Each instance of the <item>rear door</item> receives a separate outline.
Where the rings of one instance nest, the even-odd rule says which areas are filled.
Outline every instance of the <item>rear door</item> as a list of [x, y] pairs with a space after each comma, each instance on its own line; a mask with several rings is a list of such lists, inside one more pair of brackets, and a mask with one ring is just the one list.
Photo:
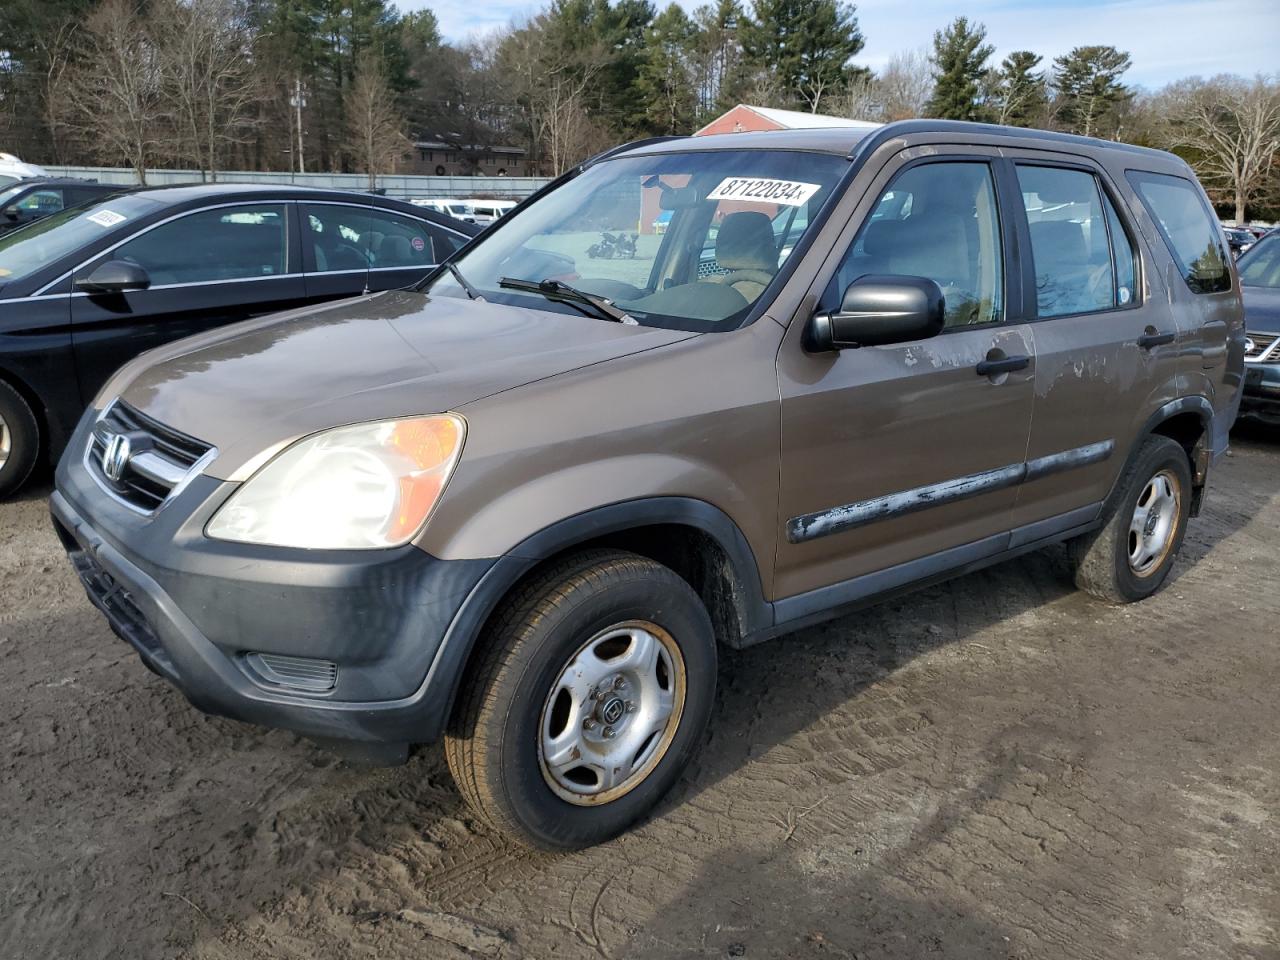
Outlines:
[[134, 262], [147, 271], [152, 285], [145, 290], [106, 294], [73, 293], [72, 299], [72, 338], [83, 399], [88, 401], [113, 371], [137, 354], [176, 339], [306, 302], [297, 248], [290, 240], [290, 205], [279, 201], [215, 205], [175, 215], [104, 251], [75, 271], [74, 278], [88, 277], [99, 264], [116, 259]]
[[[1018, 262], [997, 175], [998, 153], [991, 149], [931, 145], [902, 152], [887, 163], [853, 213], [833, 259], [817, 274], [817, 312], [835, 310], [847, 285], [862, 276], [922, 276], [938, 282], [946, 298], [946, 329], [930, 340], [825, 353], [805, 350], [802, 317], [792, 321], [778, 358], [782, 429], [779, 545], [775, 573], [779, 617], [785, 619], [925, 576], [1004, 549], [1009, 543], [1010, 513], [1022, 473], [1031, 418], [1035, 364], [1029, 329], [1019, 318]], [[1001, 361], [1001, 368], [989, 373], [984, 361]]]
[[1027, 457], [1055, 463], [1055, 470], [1029, 476], [1020, 490], [1013, 516], [1016, 524], [1038, 523], [1045, 536], [1094, 519], [1147, 417], [1178, 394], [1181, 339], [1187, 332], [1178, 328], [1152, 257], [1143, 249], [1121, 186], [1085, 158], [1010, 150], [1010, 172], [1019, 201], [1013, 214], [1026, 252], [1026, 311], [1032, 317], [1036, 352], [1036, 399]]

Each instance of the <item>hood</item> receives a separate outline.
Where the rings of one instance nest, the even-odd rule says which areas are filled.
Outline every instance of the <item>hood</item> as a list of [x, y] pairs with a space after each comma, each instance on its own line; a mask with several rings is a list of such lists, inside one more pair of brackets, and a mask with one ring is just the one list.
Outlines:
[[1242, 286], [1246, 330], [1280, 334], [1280, 288], [1253, 286]]
[[109, 389], [127, 383], [120, 395], [126, 402], [157, 420], [218, 448], [219, 454], [207, 473], [225, 480], [282, 443], [321, 430], [350, 423], [455, 410], [472, 401], [574, 369], [694, 337], [696, 333], [614, 323], [583, 316], [397, 291], [284, 313], [189, 338], [148, 353], [124, 369]]

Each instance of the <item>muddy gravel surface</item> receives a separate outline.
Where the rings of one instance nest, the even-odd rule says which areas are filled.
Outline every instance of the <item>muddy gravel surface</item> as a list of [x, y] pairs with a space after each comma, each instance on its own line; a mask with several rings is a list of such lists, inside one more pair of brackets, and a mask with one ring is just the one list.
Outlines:
[[1157, 598], [1125, 609], [1097, 604], [1069, 587], [1060, 550], [1032, 555], [743, 652], [723, 652], [719, 701], [701, 758], [652, 820], [620, 840], [576, 855], [544, 856], [521, 852], [477, 824], [455, 795], [439, 748], [421, 748], [403, 768], [358, 768], [302, 738], [201, 715], [144, 667], [87, 603], [46, 521], [47, 483], [0, 510], [0, 957], [8, 958], [624, 958], [744, 957], [837, 958], [1280, 958], [1280, 434], [1242, 430], [1212, 481], [1206, 513], [1193, 524], [1175, 578]]

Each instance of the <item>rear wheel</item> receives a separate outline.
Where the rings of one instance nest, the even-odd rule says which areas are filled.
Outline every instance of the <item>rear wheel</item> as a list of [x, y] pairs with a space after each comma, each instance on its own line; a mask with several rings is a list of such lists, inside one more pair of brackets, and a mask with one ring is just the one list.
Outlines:
[[515, 840], [542, 849], [575, 849], [611, 839], [645, 815], [673, 784], [700, 743], [714, 700], [716, 655], [713, 631], [704, 606], [686, 582], [668, 568], [642, 557], [617, 551], [590, 551], [557, 564], [520, 589], [488, 632], [469, 671], [445, 742], [447, 759], [462, 794], [483, 819]]
[[1169, 438], [1157, 435], [1147, 438], [1122, 479], [1117, 496], [1109, 507], [1102, 527], [1067, 544], [1078, 587], [1101, 599], [1119, 603], [1138, 601], [1155, 593], [1166, 580], [1182, 544], [1190, 512], [1192, 481], [1187, 454], [1181, 445]]
[[18, 490], [29, 477], [37, 462], [39, 447], [39, 432], [38, 423], [30, 407], [22, 396], [7, 383], [0, 382], [0, 498], [4, 498]]

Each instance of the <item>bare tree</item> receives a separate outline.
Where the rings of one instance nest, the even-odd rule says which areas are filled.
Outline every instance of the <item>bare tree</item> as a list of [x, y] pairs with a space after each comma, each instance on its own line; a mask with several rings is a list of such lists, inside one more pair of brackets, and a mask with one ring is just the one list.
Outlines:
[[558, 175], [608, 141], [608, 134], [590, 113], [591, 96], [609, 62], [609, 52], [596, 45], [575, 48], [549, 25], [545, 12], [501, 40], [500, 61], [520, 102], [524, 105], [534, 142], [541, 145], [553, 174]]
[[1221, 188], [1233, 201], [1236, 221], [1244, 221], [1249, 204], [1263, 192], [1280, 150], [1280, 86], [1274, 79], [1260, 76], [1251, 81], [1223, 74], [1208, 81], [1193, 80], [1174, 85], [1165, 95], [1168, 99], [1168, 127], [1169, 145], [1187, 150], [1198, 175], [1211, 187]]
[[879, 121], [883, 118], [884, 108], [882, 90], [877, 82], [870, 77], [858, 76], [853, 79], [841, 92], [827, 96], [825, 103], [826, 112], [834, 116], [845, 117], [856, 120]]
[[152, 3], [151, 14], [164, 79], [164, 103], [174, 135], [171, 144], [175, 155], [193, 162], [209, 180], [216, 181], [221, 159], [231, 145], [244, 142], [252, 119], [250, 111], [263, 92], [250, 62], [251, 30], [241, 7], [235, 0], [170, 0], [164, 3]]
[[358, 59], [354, 78], [343, 101], [347, 130], [347, 150], [357, 166], [367, 174], [369, 189], [375, 189], [378, 174], [394, 172], [399, 163], [412, 148], [412, 144], [404, 134], [404, 120], [396, 108], [394, 95], [389, 85], [382, 61], [376, 54], [367, 51]]
[[43, 69], [39, 78], [42, 119], [48, 130], [54, 161], [62, 161], [64, 153], [62, 135], [70, 127], [71, 104], [69, 99], [73, 57], [79, 37], [79, 22], [69, 18], [47, 32], [42, 32], [35, 40], [42, 54]]
[[160, 58], [136, 0], [105, 0], [85, 18], [78, 64], [66, 77], [66, 93], [72, 112], [66, 123], [95, 143], [97, 153], [112, 160], [122, 160], [132, 168], [140, 184], [145, 184], [147, 168], [153, 159], [162, 136], [162, 76]]
[[934, 83], [928, 51], [923, 48], [894, 54], [876, 79], [876, 85], [882, 108], [880, 120], [891, 121], [922, 117], [933, 91]]

